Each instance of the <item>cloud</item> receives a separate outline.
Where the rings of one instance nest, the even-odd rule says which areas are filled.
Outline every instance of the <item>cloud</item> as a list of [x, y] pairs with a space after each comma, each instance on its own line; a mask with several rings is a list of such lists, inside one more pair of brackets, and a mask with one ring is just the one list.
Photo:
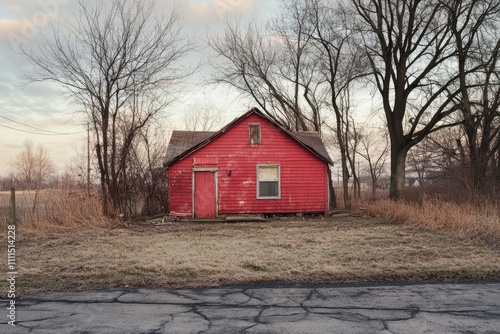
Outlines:
[[190, 0], [188, 8], [189, 19], [195, 22], [211, 22], [222, 19], [228, 16], [235, 15], [244, 15], [255, 9], [255, 5], [253, 0]]
[[6, 37], [8, 34], [17, 33], [21, 33], [21, 32], [23, 25], [23, 20], [8, 19], [4, 19], [0, 18], [0, 38]]
[[1, 13], [4, 17], [0, 19], [0, 39], [8, 38], [11, 42], [30, 39], [34, 37], [46, 26], [51, 22], [59, 18], [61, 14], [65, 0], [38, 0], [34, 3], [31, 1], [21, 1], [15, 4], [11, 3], [6, 4], [7, 11]]
[[15, 17], [23, 16], [31, 17], [38, 12], [53, 13], [58, 12], [64, 7], [68, 4], [76, 0], [1, 0], [3, 7], [8, 10], [6, 14], [10, 14]]
[[227, 15], [231, 15], [236, 13], [239, 14], [243, 14], [248, 12], [252, 10], [254, 6], [252, 0], [214, 0], [213, 5], [216, 11], [221, 18]]
[[22, 12], [22, 8], [19, 5], [15, 4], [9, 4], [7, 7], [10, 11], [18, 13]]

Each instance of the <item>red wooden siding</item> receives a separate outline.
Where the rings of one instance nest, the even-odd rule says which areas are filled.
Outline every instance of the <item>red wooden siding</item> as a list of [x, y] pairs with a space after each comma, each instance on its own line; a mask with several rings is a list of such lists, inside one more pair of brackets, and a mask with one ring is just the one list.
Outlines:
[[[218, 214], [258, 213], [319, 212], [326, 212], [328, 203], [327, 178], [328, 168], [327, 164], [273, 124], [256, 114], [251, 114], [210, 143], [171, 165], [168, 170], [169, 184], [169, 202], [171, 214], [192, 216], [192, 203], [193, 199], [192, 182], [193, 161], [217, 161], [218, 175]], [[280, 179], [281, 195], [280, 199], [257, 199], [257, 164], [280, 165]], [[249, 145], [249, 124], [261, 123], [261, 145]]]

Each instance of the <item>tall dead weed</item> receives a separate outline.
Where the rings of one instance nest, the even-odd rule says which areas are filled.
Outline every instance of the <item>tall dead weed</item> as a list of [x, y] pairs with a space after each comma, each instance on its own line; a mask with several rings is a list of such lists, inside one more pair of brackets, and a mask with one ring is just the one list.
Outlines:
[[379, 200], [375, 202], [363, 203], [367, 213], [374, 216], [381, 217], [393, 222], [409, 224], [415, 226], [428, 229], [449, 231], [461, 238], [479, 240], [500, 248], [500, 207], [494, 203], [486, 202], [476, 205], [468, 203], [463, 203], [459, 204], [442, 200], [423, 195], [419, 202], [407, 202], [401, 201]]

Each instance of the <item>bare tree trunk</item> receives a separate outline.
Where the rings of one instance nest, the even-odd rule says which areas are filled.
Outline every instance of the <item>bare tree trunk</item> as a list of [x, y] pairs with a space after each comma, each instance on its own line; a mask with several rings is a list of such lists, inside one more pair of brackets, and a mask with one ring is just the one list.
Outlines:
[[375, 176], [376, 175], [371, 174], [372, 185], [371, 198], [373, 200], [377, 199], [376, 198], [376, 194], [377, 180]]
[[344, 205], [346, 209], [350, 209], [351, 207], [351, 201], [349, 193], [349, 178], [350, 176], [347, 163], [346, 149], [345, 149], [344, 145], [340, 145], [341, 157], [342, 174], [343, 180], [342, 179], [343, 191], [343, 197]]
[[40, 186], [39, 188], [38, 184], [35, 190], [35, 194], [34, 197], [33, 204], [32, 208], [33, 216], [37, 215], [37, 209], [38, 199], [40, 190]]
[[337, 208], [337, 204], [335, 190], [333, 186], [332, 177], [330, 170], [328, 170], [328, 178], [329, 196], [329, 209], [335, 209]]
[[399, 149], [391, 147], [391, 168], [390, 191], [390, 198], [393, 200], [401, 199], [404, 193], [405, 183], [405, 176], [406, 158], [408, 150], [409, 149], [405, 148]]

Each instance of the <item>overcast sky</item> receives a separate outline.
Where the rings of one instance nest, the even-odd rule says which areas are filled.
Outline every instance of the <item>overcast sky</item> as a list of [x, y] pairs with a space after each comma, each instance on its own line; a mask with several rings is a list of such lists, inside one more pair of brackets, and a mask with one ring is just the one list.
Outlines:
[[[8, 176], [10, 168], [8, 163], [22, 148], [24, 140], [31, 140], [36, 144], [43, 144], [47, 149], [61, 171], [74, 155], [86, 146], [86, 133], [79, 119], [74, 117], [76, 107], [61, 98], [60, 88], [52, 84], [46, 83], [31, 84], [26, 86], [20, 76], [21, 70], [29, 65], [25, 58], [15, 53], [10, 45], [20, 40], [26, 43], [34, 43], [41, 32], [47, 31], [47, 22], [70, 16], [75, 0], [0, 0], [0, 176]], [[199, 39], [205, 39], [206, 29], [218, 31], [223, 17], [229, 15], [269, 17], [278, 11], [278, 0], [177, 0], [183, 8], [187, 29], [191, 32], [197, 32]], [[176, 115], [172, 119], [182, 119], [181, 113], [197, 101], [207, 98], [224, 110], [230, 111], [231, 116], [245, 111], [249, 101], [239, 101], [232, 98], [228, 99], [225, 90], [202, 89], [199, 83], [208, 72], [208, 68], [192, 78], [191, 85], [181, 103], [175, 107]], [[167, 0], [157, 1], [168, 10], [174, 2]], [[65, 133], [63, 135], [53, 133]]]

